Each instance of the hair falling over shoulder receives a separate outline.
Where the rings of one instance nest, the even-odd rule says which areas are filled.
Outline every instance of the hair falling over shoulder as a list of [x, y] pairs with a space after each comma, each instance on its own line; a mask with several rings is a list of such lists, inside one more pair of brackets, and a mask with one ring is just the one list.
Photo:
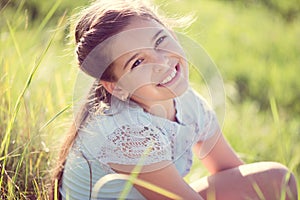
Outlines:
[[[88, 55], [95, 47], [106, 39], [118, 33], [128, 25], [132, 17], [140, 17], [154, 19], [161, 23], [158, 18], [154, 8], [141, 0], [97, 0], [79, 14], [79, 19], [75, 28], [76, 54], [79, 67], [84, 71], [82, 68], [82, 64]], [[89, 112], [95, 112], [101, 110], [102, 105], [109, 105], [111, 95], [100, 85], [100, 80], [110, 81], [114, 81], [114, 76], [111, 69], [113, 67], [109, 66], [104, 72], [101, 77], [96, 78], [94, 84], [90, 90], [87, 97], [86, 102], [82, 107], [78, 113], [61, 148], [51, 181], [51, 184], [49, 192], [49, 199], [62, 199], [59, 190], [62, 183], [63, 172], [67, 156], [81, 128], [89, 116]]]

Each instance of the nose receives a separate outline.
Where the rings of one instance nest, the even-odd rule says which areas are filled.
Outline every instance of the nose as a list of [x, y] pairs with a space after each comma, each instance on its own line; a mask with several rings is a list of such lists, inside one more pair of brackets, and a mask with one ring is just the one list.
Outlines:
[[163, 52], [154, 51], [154, 52], [151, 57], [152, 57], [151, 62], [154, 64], [153, 71], [157, 73], [162, 72], [168, 70], [169, 66], [168, 63], [169, 65], [169, 59], [167, 55], [167, 53]]

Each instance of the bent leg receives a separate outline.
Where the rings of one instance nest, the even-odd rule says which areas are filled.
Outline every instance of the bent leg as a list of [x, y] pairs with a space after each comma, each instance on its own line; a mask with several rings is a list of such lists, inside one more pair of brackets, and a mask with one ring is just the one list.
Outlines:
[[[259, 200], [263, 199], [268, 200], [275, 200], [279, 199], [292, 200], [297, 200], [297, 185], [293, 174], [289, 173], [288, 169], [279, 163], [271, 162], [261, 162], [257, 163], [248, 164], [222, 171], [208, 177], [203, 178], [191, 184], [191, 187], [195, 189], [203, 198], [210, 200], [210, 199], [223, 200], [242, 200], [247, 199], [252, 200], [256, 199]], [[280, 198], [282, 194], [284, 198]]]

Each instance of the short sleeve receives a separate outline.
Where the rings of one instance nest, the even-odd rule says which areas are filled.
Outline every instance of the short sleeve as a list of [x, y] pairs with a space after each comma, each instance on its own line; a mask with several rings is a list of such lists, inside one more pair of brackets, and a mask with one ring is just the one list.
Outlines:
[[200, 123], [201, 129], [199, 130], [198, 141], [205, 141], [216, 133], [219, 132], [220, 128], [217, 118], [216, 114], [212, 108], [209, 105], [206, 100], [202, 97], [197, 95], [198, 101], [197, 99], [198, 106], [200, 110], [199, 112], [200, 114], [198, 120], [199, 125]]
[[180, 109], [181, 119], [185, 124], [189, 124], [195, 127], [195, 133], [194, 142], [204, 141], [210, 138], [216, 133], [218, 133], [220, 129], [216, 114], [206, 100], [198, 93], [193, 89], [189, 88], [185, 94], [177, 101], [179, 101]]
[[106, 142], [101, 148], [98, 158], [101, 162], [106, 164], [111, 163], [117, 164], [132, 165], [148, 165], [160, 162], [162, 161], [171, 160], [171, 146], [169, 141], [167, 137], [157, 128], [153, 126], [145, 126], [136, 124], [138, 125], [124, 125], [114, 130], [111, 134], [107, 135]]

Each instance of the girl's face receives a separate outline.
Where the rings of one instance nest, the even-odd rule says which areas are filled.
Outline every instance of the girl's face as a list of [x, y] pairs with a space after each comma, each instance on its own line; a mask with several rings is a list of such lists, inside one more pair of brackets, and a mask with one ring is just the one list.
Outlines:
[[171, 99], [182, 94], [188, 88], [188, 65], [181, 47], [170, 31], [155, 20], [134, 18], [124, 31], [122, 31], [112, 44], [110, 50], [113, 55], [113, 69], [114, 74], [118, 81], [115, 82], [115, 94], [117, 94], [121, 91], [129, 93], [131, 99], [143, 105], [150, 105], [156, 102]]

